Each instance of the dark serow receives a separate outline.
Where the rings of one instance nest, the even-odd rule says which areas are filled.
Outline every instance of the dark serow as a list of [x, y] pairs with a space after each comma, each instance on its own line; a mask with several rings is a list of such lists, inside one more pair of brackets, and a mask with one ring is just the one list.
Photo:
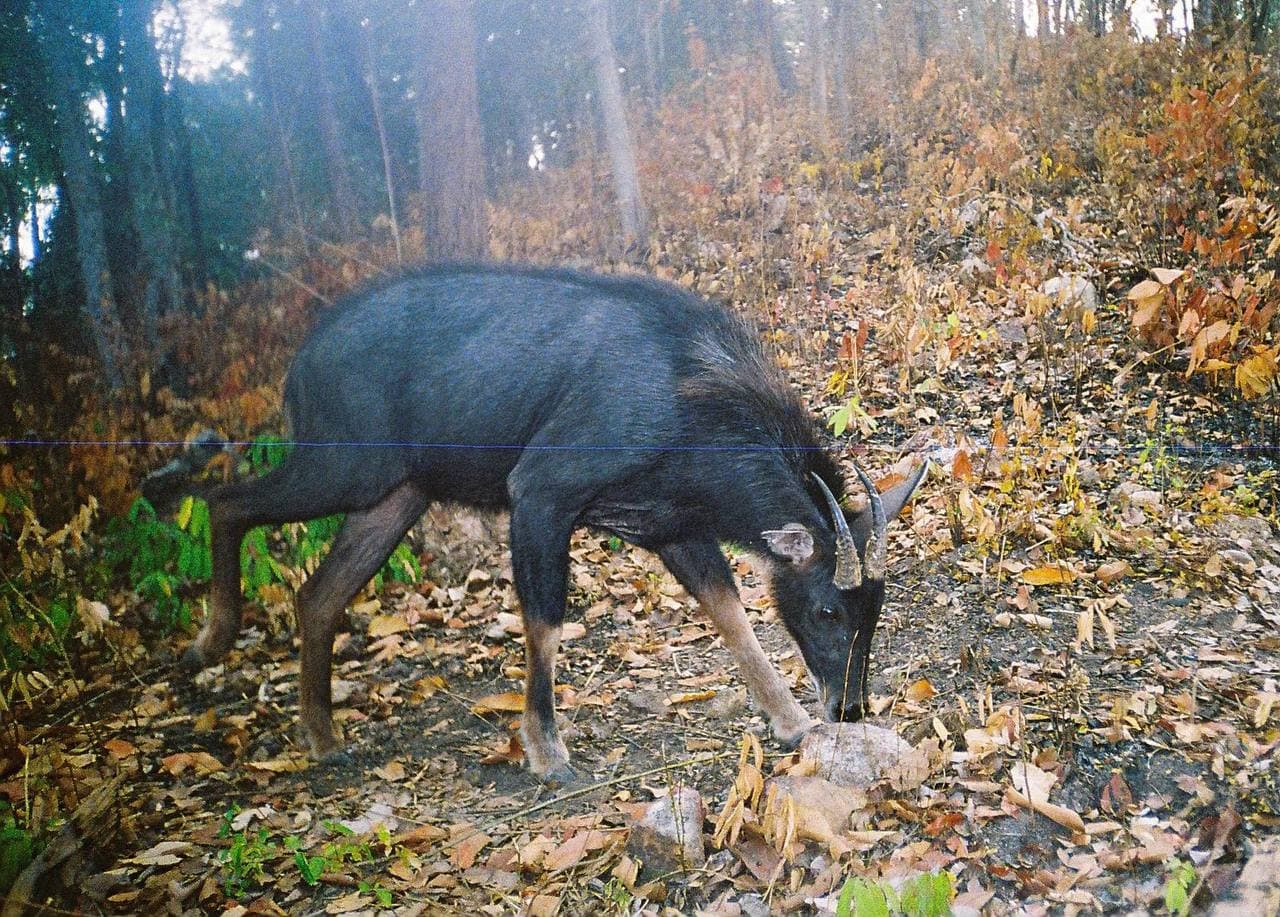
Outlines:
[[632, 277], [605, 277], [560, 270], [453, 265], [419, 271], [358, 294], [330, 312], [299, 350], [285, 384], [285, 409], [296, 447], [283, 464], [263, 477], [209, 489], [213, 574], [209, 618], [184, 659], [193, 669], [211, 665], [228, 653], [241, 625], [240, 545], [250, 527], [347, 513], [328, 556], [297, 593], [301, 648], [300, 719], [312, 752], [321, 760], [340, 751], [331, 722], [331, 648], [342, 611], [434, 499], [509, 511], [514, 582], [524, 611], [528, 675], [522, 733], [530, 767], [541, 778], [565, 782], [573, 773], [554, 719], [554, 666], [565, 609], [569, 537], [580, 525], [603, 529], [656, 553], [711, 617], [781, 743], [794, 744], [814, 724], [768, 661], [750, 627], [719, 543], [734, 542], [770, 559], [776, 607], [813, 675], [826, 717], [849, 721], [863, 717], [871, 637], [884, 600], [886, 529], [923, 478], [926, 466], [882, 496], [858, 468], [870, 505], [860, 514], [841, 509], [842, 475], [820, 444], [818, 426], [742, 322], [723, 309], [669, 284]]

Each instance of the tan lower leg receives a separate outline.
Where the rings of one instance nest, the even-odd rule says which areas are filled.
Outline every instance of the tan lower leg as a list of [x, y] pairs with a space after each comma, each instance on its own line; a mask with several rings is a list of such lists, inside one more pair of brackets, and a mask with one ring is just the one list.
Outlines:
[[775, 735], [783, 742], [794, 742], [815, 724], [797, 700], [765, 655], [756, 635], [751, 627], [739, 598], [733, 591], [718, 590], [699, 597], [700, 602], [733, 656], [752, 695], [769, 717]]
[[566, 767], [569, 759], [568, 751], [557, 730], [554, 709], [554, 670], [561, 632], [560, 626], [526, 620], [526, 676], [525, 709], [522, 717], [521, 734], [530, 770], [540, 776], [546, 776]]

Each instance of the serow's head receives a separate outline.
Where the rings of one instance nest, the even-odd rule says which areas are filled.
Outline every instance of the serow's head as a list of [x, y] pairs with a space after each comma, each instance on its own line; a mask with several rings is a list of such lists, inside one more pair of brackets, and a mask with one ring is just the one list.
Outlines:
[[797, 522], [761, 534], [776, 561], [772, 587], [780, 618], [796, 642], [811, 674], [825, 715], [834, 722], [860, 721], [866, 712], [868, 665], [872, 636], [884, 602], [888, 522], [897, 516], [929, 468], [926, 460], [910, 478], [881, 495], [860, 467], [854, 468], [869, 497], [869, 505], [860, 513], [846, 512], [823, 480], [813, 474], [813, 489], [823, 497], [832, 519], [831, 528], [815, 531]]

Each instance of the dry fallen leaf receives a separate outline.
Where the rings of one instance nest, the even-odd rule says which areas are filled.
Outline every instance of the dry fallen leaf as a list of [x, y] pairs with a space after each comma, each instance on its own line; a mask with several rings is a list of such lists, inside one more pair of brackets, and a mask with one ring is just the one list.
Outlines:
[[471, 710], [478, 714], [482, 714], [494, 712], [524, 712], [524, 695], [513, 692], [503, 692], [495, 694], [486, 695], [477, 699], [472, 703]]
[[905, 689], [904, 694], [907, 700], [918, 702], [922, 702], [936, 696], [938, 692], [931, 683], [925, 678], [921, 678], [911, 684]]
[[374, 769], [373, 773], [380, 778], [391, 782], [395, 782], [404, 779], [406, 775], [406, 770], [403, 764], [397, 760], [392, 760], [385, 765]]
[[380, 638], [410, 630], [410, 625], [406, 617], [402, 614], [379, 614], [372, 617], [368, 626], [368, 636], [375, 638]]
[[103, 743], [104, 749], [116, 760], [120, 760], [128, 757], [136, 752], [136, 746], [129, 742], [121, 739], [111, 739]]
[[687, 692], [674, 694], [667, 697], [665, 702], [669, 706], [673, 706], [709, 700], [715, 697], [717, 692], [711, 689], [701, 691]]
[[182, 752], [167, 756], [161, 760], [161, 766], [173, 776], [179, 776], [189, 769], [193, 769], [201, 776], [224, 770], [224, 765], [209, 753], [201, 751], [199, 752]]
[[481, 850], [491, 842], [492, 838], [466, 825], [461, 832], [463, 838], [450, 850], [450, 860], [456, 868], [463, 870], [471, 868], [474, 864], [477, 856]]
[[185, 855], [196, 849], [194, 845], [188, 842], [178, 841], [164, 841], [132, 857], [122, 859], [121, 863], [135, 864], [145, 866], [169, 866], [178, 864], [184, 859]]
[[1014, 803], [1034, 810], [1078, 834], [1083, 834], [1085, 830], [1083, 819], [1074, 811], [1048, 802], [1049, 791], [1057, 780], [1054, 776], [1025, 761], [1013, 762], [1010, 769], [1012, 787], [1005, 794]]
[[1021, 575], [1022, 580], [1025, 584], [1036, 586], [1066, 584], [1072, 582], [1076, 579], [1076, 574], [1069, 568], [1059, 565], [1045, 565], [1024, 571]]
[[311, 765], [310, 761], [304, 756], [300, 754], [296, 754], [263, 761], [251, 761], [246, 763], [247, 768], [272, 773], [281, 773], [300, 772], [308, 769]]

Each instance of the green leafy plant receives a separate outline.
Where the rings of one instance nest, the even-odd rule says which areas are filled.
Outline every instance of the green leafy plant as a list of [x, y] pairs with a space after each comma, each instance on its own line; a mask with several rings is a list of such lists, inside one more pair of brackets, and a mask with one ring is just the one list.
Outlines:
[[289, 836], [284, 843], [285, 847], [292, 852], [294, 861], [298, 868], [304, 882], [308, 885], [315, 885], [319, 882], [321, 877], [328, 869], [328, 861], [324, 855], [310, 856], [301, 849], [302, 839], [295, 836]]
[[357, 886], [358, 890], [361, 894], [371, 894], [382, 908], [392, 907], [394, 901], [393, 893], [380, 882], [360, 881]]
[[191, 621], [190, 606], [181, 593], [184, 586], [208, 580], [211, 570], [209, 546], [210, 538], [208, 509], [204, 501], [188, 497], [184, 500], [174, 521], [159, 518], [151, 504], [140, 496], [125, 515], [109, 521], [104, 540], [104, 559], [108, 566], [125, 574], [131, 586], [152, 605], [156, 620], [170, 628], [186, 627]]
[[18, 823], [8, 803], [0, 803], [0, 895], [6, 894], [20, 874], [34, 858], [37, 852], [36, 840], [29, 831]]
[[603, 897], [609, 904], [613, 913], [622, 915], [630, 913], [630, 908], [633, 896], [622, 881], [616, 877], [612, 877], [603, 887]]
[[836, 911], [838, 917], [932, 917], [947, 917], [951, 912], [951, 904], [955, 896], [954, 879], [948, 872], [920, 874], [907, 880], [897, 890], [885, 880], [875, 881], [855, 876], [847, 878], [838, 896]]
[[1196, 872], [1193, 864], [1179, 860], [1174, 863], [1164, 889], [1164, 903], [1167, 910], [1178, 917], [1186, 917], [1191, 907], [1191, 891], [1196, 881]]
[[222, 868], [224, 888], [229, 897], [238, 898], [266, 876], [265, 865], [278, 855], [278, 846], [270, 840], [270, 832], [264, 827], [255, 832], [244, 830], [232, 835], [230, 845], [218, 855]]

